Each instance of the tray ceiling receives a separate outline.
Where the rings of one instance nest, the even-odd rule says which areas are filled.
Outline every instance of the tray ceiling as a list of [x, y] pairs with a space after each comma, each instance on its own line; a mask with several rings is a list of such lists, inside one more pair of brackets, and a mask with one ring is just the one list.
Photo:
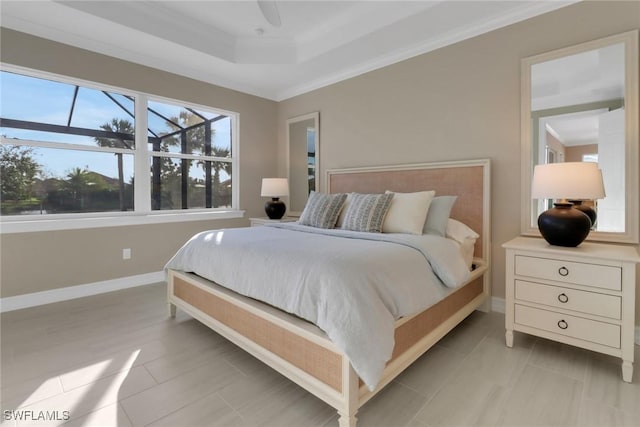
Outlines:
[[265, 2], [276, 6], [281, 20], [281, 26], [272, 26], [263, 16], [257, 1], [50, 1], [27, 1], [3, 0], [0, 4], [2, 26], [52, 40], [274, 100], [282, 100], [487, 32], [570, 4], [576, 1], [287, 1]]

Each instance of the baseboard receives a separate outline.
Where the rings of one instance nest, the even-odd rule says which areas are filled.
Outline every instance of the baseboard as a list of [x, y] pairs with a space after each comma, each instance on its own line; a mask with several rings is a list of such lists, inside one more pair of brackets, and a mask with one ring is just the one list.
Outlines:
[[80, 285], [21, 295], [9, 297], [0, 298], [0, 313], [57, 302], [110, 292], [122, 289], [131, 288], [155, 283], [164, 281], [165, 277], [163, 271], [155, 272], [126, 277]]
[[505, 314], [505, 298], [493, 297], [491, 299], [491, 311]]
[[[505, 313], [505, 298], [491, 297], [491, 311], [501, 313]], [[640, 346], [640, 326], [635, 326], [635, 344]]]

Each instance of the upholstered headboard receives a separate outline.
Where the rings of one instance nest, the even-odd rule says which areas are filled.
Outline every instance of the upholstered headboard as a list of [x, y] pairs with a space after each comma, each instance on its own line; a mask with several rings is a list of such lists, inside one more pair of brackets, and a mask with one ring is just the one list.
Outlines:
[[475, 256], [488, 262], [490, 250], [490, 161], [486, 159], [477, 160], [459, 161], [390, 166], [337, 169], [326, 170], [326, 183], [328, 193], [356, 192], [363, 193], [382, 193], [388, 190], [398, 192], [409, 192], [435, 190], [437, 195], [456, 195], [458, 198], [452, 209], [451, 217], [465, 223], [480, 235], [475, 248]]

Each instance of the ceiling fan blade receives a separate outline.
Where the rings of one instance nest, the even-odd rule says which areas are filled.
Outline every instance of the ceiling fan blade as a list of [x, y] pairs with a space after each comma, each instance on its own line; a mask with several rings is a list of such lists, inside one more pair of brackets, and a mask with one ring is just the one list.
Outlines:
[[281, 27], [281, 20], [276, 1], [257, 0], [258, 5], [261, 11], [265, 18], [269, 23], [275, 27]]

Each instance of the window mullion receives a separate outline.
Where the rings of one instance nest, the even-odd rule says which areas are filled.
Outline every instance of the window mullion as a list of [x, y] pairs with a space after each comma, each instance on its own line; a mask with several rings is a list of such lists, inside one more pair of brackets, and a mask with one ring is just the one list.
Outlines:
[[240, 189], [240, 170], [239, 166], [240, 162], [239, 147], [239, 139], [240, 117], [237, 115], [233, 115], [234, 119], [232, 122], [231, 133], [231, 149], [232, 157], [231, 155], [232, 171], [232, 209], [240, 209], [239, 187]]
[[226, 157], [219, 157], [202, 155], [192, 154], [185, 154], [174, 152], [154, 152], [150, 152], [149, 154], [155, 157], [174, 158], [192, 160], [199, 160], [217, 162], [223, 162], [232, 163], [234, 159]]
[[87, 145], [50, 141], [43, 141], [24, 139], [17, 139], [0, 136], [0, 143], [4, 145], [16, 145], [43, 148], [51, 148], [78, 151], [107, 152], [107, 153], [134, 154], [133, 150], [125, 148], [109, 147], [103, 147]]
[[148, 148], [147, 134], [148, 124], [148, 100], [146, 96], [138, 94], [135, 98], [135, 145], [134, 182], [134, 211], [144, 213], [151, 212], [151, 195], [150, 172], [150, 160]]

